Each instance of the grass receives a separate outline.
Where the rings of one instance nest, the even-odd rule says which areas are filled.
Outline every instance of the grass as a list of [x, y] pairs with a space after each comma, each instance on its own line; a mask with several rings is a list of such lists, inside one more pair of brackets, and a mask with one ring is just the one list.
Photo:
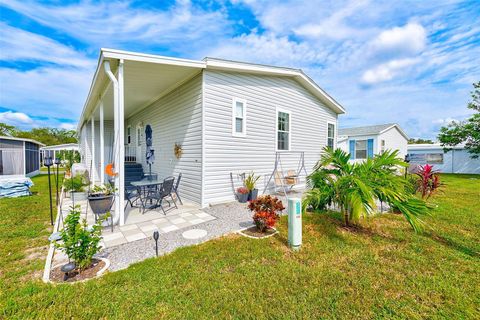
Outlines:
[[0, 200], [1, 279], [0, 298], [0, 318], [121, 318], [128, 319], [175, 318], [188, 319], [235, 318], [313, 318], [370, 319], [374, 318], [409, 319], [480, 319], [480, 292], [477, 285], [480, 274], [480, 219], [478, 206], [480, 197], [480, 176], [443, 175], [442, 179], [446, 184], [445, 189], [430, 201], [438, 206], [426, 220], [429, 227], [422, 235], [414, 234], [402, 216], [389, 214], [363, 221], [354, 231], [343, 229], [339, 214], [309, 214], [304, 217], [304, 245], [298, 254], [286, 248], [286, 219], [282, 218], [279, 228], [280, 234], [265, 240], [254, 240], [234, 235], [192, 247], [182, 248], [169, 255], [135, 264], [125, 270], [108, 274], [100, 279], [76, 285], [48, 285], [30, 276], [43, 268], [43, 257], [29, 258], [31, 248], [45, 246], [48, 233], [48, 204], [45, 191], [46, 176], [35, 178], [37, 195], [29, 198]]

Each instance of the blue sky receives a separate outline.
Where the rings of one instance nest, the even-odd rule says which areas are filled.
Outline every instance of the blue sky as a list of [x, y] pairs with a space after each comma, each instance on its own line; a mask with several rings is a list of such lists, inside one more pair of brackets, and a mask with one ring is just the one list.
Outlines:
[[480, 1], [339, 1], [254, 1], [248, 0], [218, 1], [56, 1], [0, 0], [0, 121], [26, 128], [45, 125], [73, 129], [80, 114], [97, 61], [100, 47], [105, 47], [195, 59], [200, 59], [206, 56], [301, 68], [347, 109], [347, 114], [339, 118], [342, 127], [392, 122], [398, 122], [411, 137], [435, 138], [438, 127], [452, 120], [462, 120], [470, 114], [466, 107], [473, 82], [480, 81]]

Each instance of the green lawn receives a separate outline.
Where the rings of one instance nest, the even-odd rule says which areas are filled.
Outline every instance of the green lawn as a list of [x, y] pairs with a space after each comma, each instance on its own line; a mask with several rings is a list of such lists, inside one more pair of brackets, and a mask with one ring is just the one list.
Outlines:
[[357, 231], [347, 231], [341, 227], [341, 220], [338, 214], [309, 214], [304, 217], [304, 245], [299, 253], [292, 252], [286, 248], [286, 218], [281, 218], [280, 235], [264, 240], [254, 240], [236, 236], [229, 236], [197, 246], [180, 249], [167, 256], [138, 263], [125, 270], [109, 274], [100, 279], [77, 285], [45, 285], [35, 275], [41, 272], [44, 257], [36, 257], [32, 248], [46, 245], [48, 232], [48, 202], [45, 176], [35, 178], [37, 195], [28, 198], [0, 200], [1, 281], [0, 294], [0, 318], [125, 318], [157, 318], [210, 319], [214, 317], [229, 318], [327, 318], [358, 319], [385, 318], [480, 319], [480, 303], [480, 176], [443, 175], [442, 179], [446, 184], [444, 191], [431, 200], [438, 206], [427, 220], [429, 228], [423, 235], [415, 235], [401, 216], [389, 214], [363, 221]]

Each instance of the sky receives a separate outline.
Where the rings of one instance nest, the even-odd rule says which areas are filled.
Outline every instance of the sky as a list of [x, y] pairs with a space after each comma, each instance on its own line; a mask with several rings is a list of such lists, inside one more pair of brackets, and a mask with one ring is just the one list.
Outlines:
[[206, 56], [296, 68], [302, 69], [348, 111], [339, 118], [340, 127], [348, 127], [395, 122], [400, 124], [410, 137], [435, 139], [439, 128], [453, 120], [462, 121], [472, 113], [466, 108], [474, 82], [480, 81], [480, 0], [460, 1], [393, 1], [343, 0], [303, 1], [236, 0], [226, 1], [33, 1], [0, 0], [0, 121], [26, 129], [43, 126], [71, 129], [75, 127], [83, 107], [97, 62], [100, 48], [110, 48], [200, 60]]

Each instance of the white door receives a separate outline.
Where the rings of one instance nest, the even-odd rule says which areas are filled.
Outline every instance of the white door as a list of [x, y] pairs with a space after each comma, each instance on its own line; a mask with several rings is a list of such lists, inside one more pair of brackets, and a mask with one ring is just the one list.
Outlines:
[[136, 139], [136, 159], [137, 163], [143, 163], [143, 155], [142, 151], [143, 139], [143, 128], [139, 123], [136, 128], [136, 135], [135, 133]]

